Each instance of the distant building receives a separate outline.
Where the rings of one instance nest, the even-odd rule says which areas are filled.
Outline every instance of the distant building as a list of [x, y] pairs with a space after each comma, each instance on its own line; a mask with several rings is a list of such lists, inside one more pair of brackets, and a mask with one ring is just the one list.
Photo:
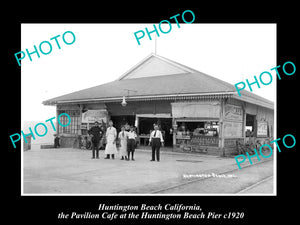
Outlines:
[[[68, 127], [59, 127], [58, 132], [61, 137], [63, 146], [73, 146], [78, 136], [86, 134], [86, 130], [92, 125], [93, 119], [106, 123], [108, 119], [112, 119], [117, 129], [123, 124], [127, 123], [136, 126], [142, 144], [147, 141], [150, 132], [153, 128], [153, 123], [158, 123], [165, 136], [166, 146], [170, 146], [174, 150], [200, 152], [221, 155], [237, 154], [236, 142], [259, 141], [263, 144], [273, 138], [274, 120], [274, 103], [266, 99], [246, 91], [239, 97], [233, 85], [163, 57], [151, 54], [116, 80], [111, 82], [44, 101], [43, 105], [56, 105], [58, 115], [63, 112], [67, 112], [71, 116], [72, 122]], [[251, 129], [251, 137], [248, 137], [249, 131], [246, 132], [246, 127]], [[92, 119], [85, 113], [90, 111]]]
[[[31, 141], [30, 146], [31, 144], [31, 149], [40, 149], [40, 146], [43, 145], [49, 145], [54, 144], [54, 134], [56, 134], [56, 133], [53, 129], [51, 123], [45, 123], [44, 122], [46, 121], [24, 121], [23, 124], [23, 129], [22, 129], [27, 135], [26, 131], [29, 131], [29, 127], [34, 131], [35, 124], [42, 123], [46, 124], [45, 125], [47, 128], [47, 135], [40, 137], [38, 136], [34, 133], [35, 137], [35, 139], [33, 139], [32, 135], [27, 137], [27, 142], [30, 138]], [[38, 126], [37, 128], [37, 132], [41, 134], [45, 133], [43, 132], [45, 131], [43, 126]], [[25, 142], [24, 139], [23, 142]]]

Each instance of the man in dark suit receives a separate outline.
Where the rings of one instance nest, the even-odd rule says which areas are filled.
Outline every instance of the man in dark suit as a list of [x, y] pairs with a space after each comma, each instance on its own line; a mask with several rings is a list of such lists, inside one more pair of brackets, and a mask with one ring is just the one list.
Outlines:
[[99, 127], [99, 123], [96, 121], [94, 126], [88, 131], [88, 134], [92, 135], [92, 155], [93, 153], [92, 159], [95, 159], [95, 151], [96, 153], [96, 158], [99, 159], [99, 145], [100, 139], [101, 139], [103, 134], [101, 128]]
[[156, 153], [156, 158], [159, 163], [160, 159], [160, 148], [162, 144], [162, 147], [164, 142], [162, 132], [157, 128], [159, 128], [157, 124], [154, 124], [154, 131], [151, 132], [149, 141], [149, 145], [153, 146], [152, 147], [152, 159], [149, 161], [155, 161], [155, 155]]
[[58, 135], [57, 134], [53, 135], [55, 136], [54, 141], [54, 148], [56, 148], [60, 147], [60, 139]]

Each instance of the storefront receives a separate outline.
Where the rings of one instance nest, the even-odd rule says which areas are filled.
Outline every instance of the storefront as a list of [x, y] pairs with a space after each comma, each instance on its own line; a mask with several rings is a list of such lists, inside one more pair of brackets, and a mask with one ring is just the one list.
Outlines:
[[172, 113], [174, 120], [174, 148], [186, 151], [196, 152], [207, 153], [209, 148], [211, 152], [215, 147], [219, 147], [219, 136], [220, 102], [217, 100], [209, 101], [211, 100], [201, 100], [199, 101], [194, 101], [176, 102], [172, 103]]
[[[79, 147], [79, 140], [96, 121], [100, 122], [104, 129], [109, 119], [113, 120], [115, 126], [119, 132], [122, 125], [135, 126], [138, 134], [140, 147], [147, 148], [150, 133], [153, 128], [153, 124], [157, 123], [163, 134], [166, 146], [174, 151], [191, 152], [218, 155], [238, 154], [237, 143], [257, 143], [262, 144], [267, 142], [273, 137], [274, 127], [274, 114], [273, 103], [263, 98], [246, 91], [243, 97], [238, 96], [235, 89], [232, 85], [157, 55], [150, 55], [122, 76], [116, 81], [45, 101], [44, 105], [56, 105], [58, 114], [65, 112], [71, 116], [71, 124], [67, 127], [59, 127], [57, 132], [61, 138], [63, 147]], [[129, 90], [133, 90], [130, 94]]]

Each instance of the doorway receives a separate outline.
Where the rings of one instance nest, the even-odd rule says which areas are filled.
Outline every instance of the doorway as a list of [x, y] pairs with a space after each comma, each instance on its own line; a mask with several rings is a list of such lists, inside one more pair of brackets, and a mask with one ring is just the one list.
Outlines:
[[113, 122], [114, 125], [113, 125], [117, 130], [117, 132], [120, 132], [121, 128], [121, 126], [126, 125], [124, 124], [128, 123], [128, 125], [133, 126], [135, 125], [135, 116], [129, 115], [124, 115], [120, 116], [111, 116], [111, 118], [110, 118]]
[[246, 119], [245, 136], [248, 137], [253, 137], [257, 135], [255, 135], [256, 133], [256, 128], [255, 123], [256, 119], [256, 115], [246, 114]]
[[154, 128], [153, 129], [153, 124], [155, 123], [159, 125], [159, 128], [162, 132], [164, 140], [165, 146], [173, 146], [173, 142], [172, 123], [172, 118], [160, 118], [142, 117], [138, 117], [139, 119], [139, 123], [138, 121], [139, 127], [138, 125], [139, 135], [149, 135], [150, 133]]

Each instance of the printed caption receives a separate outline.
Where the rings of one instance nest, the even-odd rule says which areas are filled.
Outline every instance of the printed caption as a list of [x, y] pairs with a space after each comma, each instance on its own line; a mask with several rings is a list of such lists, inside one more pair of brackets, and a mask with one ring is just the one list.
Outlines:
[[238, 220], [244, 219], [246, 215], [243, 211], [233, 211], [229, 210], [225, 212], [209, 211], [203, 211], [200, 205], [195, 204], [191, 205], [177, 204], [159, 204], [153, 205], [144, 204], [136, 205], [111, 205], [99, 204], [98, 211], [96, 212], [87, 211], [81, 212], [77, 211], [63, 212], [58, 213], [57, 218], [61, 220], [108, 220], [108, 221], [125, 219], [138, 220], [181, 220], [216, 220], [220, 219], [227, 220], [231, 219]]

